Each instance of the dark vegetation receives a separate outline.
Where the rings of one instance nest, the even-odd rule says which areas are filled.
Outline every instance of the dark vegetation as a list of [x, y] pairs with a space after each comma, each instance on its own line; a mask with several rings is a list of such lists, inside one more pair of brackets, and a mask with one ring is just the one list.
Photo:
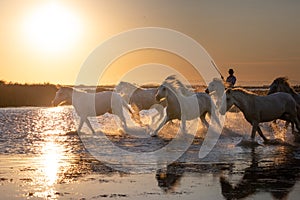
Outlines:
[[[47, 83], [43, 84], [27, 84], [11, 83], [7, 83], [3, 81], [0, 81], [0, 107], [12, 107], [29, 106], [33, 106], [46, 107], [51, 106], [51, 102], [54, 98], [57, 90], [56, 85], [51, 84]], [[249, 86], [244, 89], [250, 89], [255, 92], [261, 95], [265, 95], [267, 92], [268, 86], [254, 87], [249, 87]], [[96, 90], [98, 92], [110, 90], [113, 90], [114, 86], [98, 86]], [[193, 86], [195, 91], [199, 92], [203, 92], [206, 88], [204, 86], [197, 85]], [[80, 87], [88, 92], [93, 91], [88, 87], [82, 86]], [[141, 87], [145, 88], [157, 87], [157, 85], [147, 85]], [[300, 93], [300, 86], [295, 86], [296, 91]]]
[[[56, 85], [47, 83], [43, 84], [30, 84], [8, 83], [0, 80], [0, 107], [17, 107], [26, 106], [47, 107], [52, 106], [51, 103], [55, 96], [57, 90]], [[110, 90], [114, 88], [111, 86], [107, 86], [103, 87], [97, 87], [96, 91], [98, 92]], [[80, 87], [88, 92], [94, 91], [88, 88], [91, 87], [85, 87]]]
[[57, 90], [55, 85], [49, 84], [31, 84], [33, 85], [12, 83], [7, 84], [2, 81], [0, 84], [0, 107], [8, 107], [31, 106], [40, 106], [42, 107], [47, 106], [51, 106], [51, 102], [54, 97]]

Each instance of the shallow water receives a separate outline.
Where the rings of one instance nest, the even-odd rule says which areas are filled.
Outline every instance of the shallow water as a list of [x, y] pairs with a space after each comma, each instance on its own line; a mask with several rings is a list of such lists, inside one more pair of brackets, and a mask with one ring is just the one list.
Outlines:
[[[79, 138], [75, 130], [76, 124], [74, 120], [73, 107], [66, 107], [44, 108], [10, 108], [0, 109], [0, 185], [1, 199], [78, 199], [82, 198], [89, 199], [220, 199], [298, 199], [300, 192], [300, 149], [298, 144], [293, 143], [293, 137], [290, 128], [286, 131], [283, 127], [285, 123], [281, 122], [276, 126], [269, 123], [262, 124], [262, 128], [267, 137], [273, 139], [280, 139], [285, 142], [279, 142], [267, 145], [257, 136], [258, 145], [250, 144], [246, 139], [250, 137], [251, 128], [240, 113], [228, 113], [222, 134], [213, 150], [203, 160], [198, 157], [199, 150], [206, 133], [206, 129], [200, 126], [197, 132], [197, 136], [184, 154], [174, 162], [157, 169], [150, 161], [149, 157], [145, 156], [142, 163], [133, 175], [124, 170], [116, 170], [125, 167], [118, 163], [110, 164], [95, 159], [85, 147], [80, 139], [87, 139], [95, 142], [91, 148], [97, 148], [100, 144], [102, 150], [117, 161], [123, 159], [128, 163], [133, 162], [134, 157], [118, 155], [110, 149], [109, 142], [97, 143], [94, 139], [97, 134], [107, 135], [110, 142], [122, 149], [143, 155], [144, 152], [151, 152], [168, 145], [178, 130], [179, 122], [175, 121], [164, 128], [156, 138], [147, 137], [145, 129], [132, 128], [125, 134], [117, 128], [118, 120], [112, 115], [107, 114], [91, 120], [97, 131], [96, 135], [81, 133]], [[142, 113], [142, 120], [148, 123], [151, 112]], [[135, 137], [138, 131], [144, 131], [140, 137]]]

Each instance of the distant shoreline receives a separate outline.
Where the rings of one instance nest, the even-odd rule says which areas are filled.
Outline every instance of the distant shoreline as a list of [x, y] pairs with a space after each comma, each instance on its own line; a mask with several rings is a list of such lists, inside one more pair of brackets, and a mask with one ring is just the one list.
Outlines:
[[[52, 106], [51, 102], [55, 96], [57, 90], [56, 85], [52, 84], [23, 84], [7, 83], [1, 82], [0, 87], [0, 107], [22, 107], [26, 106], [41, 107], [48, 107]], [[262, 95], [266, 94], [269, 86], [263, 85], [260, 86], [238, 86], [258, 93]], [[98, 92], [112, 90], [116, 86], [110, 85], [104, 85], [102, 86], [97, 86], [96, 91]], [[207, 86], [197, 84], [199, 85], [193, 85], [194, 90], [198, 92], [203, 92]], [[91, 92], [91, 89], [95, 89], [95, 86], [78, 86], [78, 87]], [[159, 86], [152, 84], [150, 85], [146, 85], [140, 86], [143, 88], [153, 88]], [[294, 86], [297, 92], [300, 92], [300, 85], [296, 85], [298, 86]]]

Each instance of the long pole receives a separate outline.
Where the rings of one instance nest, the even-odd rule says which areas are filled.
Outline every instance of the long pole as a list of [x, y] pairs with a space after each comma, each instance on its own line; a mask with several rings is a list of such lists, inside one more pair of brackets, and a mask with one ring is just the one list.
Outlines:
[[220, 75], [222, 79], [224, 78], [222, 74], [219, 70], [215, 64], [213, 60], [211, 60], [211, 62], [214, 67]]

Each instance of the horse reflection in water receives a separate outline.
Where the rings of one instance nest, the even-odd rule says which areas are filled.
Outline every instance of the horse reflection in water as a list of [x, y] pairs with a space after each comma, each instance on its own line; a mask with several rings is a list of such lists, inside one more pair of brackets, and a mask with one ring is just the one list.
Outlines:
[[[225, 176], [220, 176], [220, 182], [222, 191], [222, 195], [227, 199], [242, 199], [259, 192], [270, 192], [275, 199], [287, 199], [288, 195], [292, 190], [294, 185], [300, 178], [300, 160], [295, 158], [293, 149], [290, 147], [281, 147], [281, 151], [279, 154], [280, 157], [276, 159], [274, 158], [270, 158], [275, 162], [265, 162], [262, 158], [259, 162], [259, 157], [262, 154], [257, 154], [255, 148], [252, 149], [251, 155], [252, 159], [250, 167], [249, 167], [244, 170], [244, 174], [240, 181], [236, 184], [232, 184]], [[276, 160], [280, 160], [277, 164]], [[284, 149], [282, 153], [282, 148]]]
[[177, 164], [169, 164], [166, 169], [161, 169], [157, 170], [156, 175], [156, 179], [158, 183], [158, 185], [163, 191], [167, 193], [173, 191], [179, 183], [181, 178], [182, 178], [184, 171], [184, 167]]

